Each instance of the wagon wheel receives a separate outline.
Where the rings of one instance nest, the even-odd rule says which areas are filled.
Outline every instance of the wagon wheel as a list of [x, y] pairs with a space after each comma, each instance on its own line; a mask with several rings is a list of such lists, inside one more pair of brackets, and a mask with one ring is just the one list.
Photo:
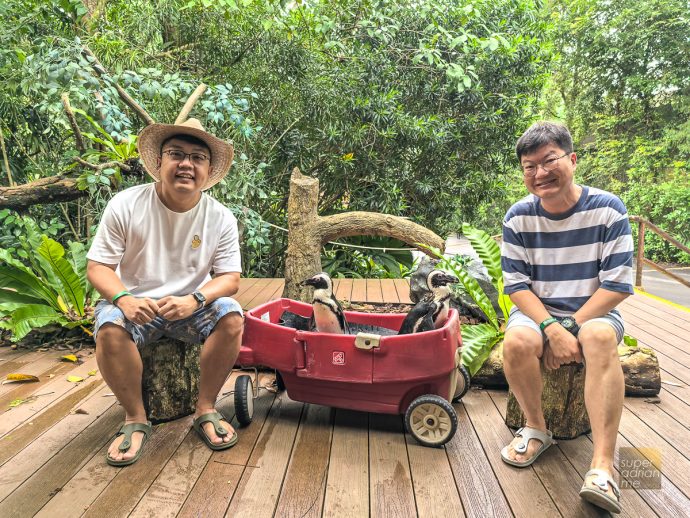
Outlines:
[[470, 375], [468, 371], [464, 365], [459, 365], [457, 368], [458, 372], [457, 377], [456, 387], [452, 401], [457, 402], [466, 394], [470, 387], [471, 380]]
[[450, 403], [442, 397], [435, 395], [423, 395], [415, 399], [408, 408], [405, 414], [405, 425], [408, 432], [421, 444], [427, 446], [440, 446], [446, 443], [454, 436], [458, 425], [457, 414]]
[[235, 383], [234, 398], [236, 417], [241, 426], [246, 426], [251, 423], [253, 416], [253, 386], [251, 376], [247, 375], [242, 375], [237, 378]]

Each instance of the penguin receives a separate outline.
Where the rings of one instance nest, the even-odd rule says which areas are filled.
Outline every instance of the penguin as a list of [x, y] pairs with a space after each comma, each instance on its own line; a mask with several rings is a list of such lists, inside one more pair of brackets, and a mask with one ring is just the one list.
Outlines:
[[312, 301], [313, 309], [311, 324], [311, 328], [319, 332], [339, 334], [349, 334], [349, 327], [345, 317], [343, 309], [333, 294], [333, 285], [331, 279], [326, 272], [322, 272], [302, 282], [302, 285], [312, 286], [315, 288]]
[[405, 318], [398, 334], [408, 334], [432, 330], [442, 327], [447, 319], [449, 310], [451, 291], [447, 284], [457, 283], [458, 279], [454, 276], [440, 270], [432, 270], [427, 277], [427, 286], [430, 292], [421, 299], [412, 309]]

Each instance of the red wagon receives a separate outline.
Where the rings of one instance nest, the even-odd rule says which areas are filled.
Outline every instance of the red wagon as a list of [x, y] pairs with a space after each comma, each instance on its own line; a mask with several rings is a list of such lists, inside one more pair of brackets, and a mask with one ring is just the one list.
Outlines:
[[[312, 305], [288, 299], [279, 299], [259, 306], [246, 313], [245, 328], [238, 363], [243, 366], [266, 366], [276, 370], [280, 389], [285, 388], [292, 400], [354, 410], [405, 415], [405, 427], [420, 443], [430, 446], [442, 445], [452, 438], [457, 428], [457, 415], [450, 402], [461, 398], [469, 388], [469, 375], [460, 362], [459, 348], [461, 343], [457, 311], [451, 310], [446, 323], [439, 329], [416, 334], [388, 336], [370, 333], [347, 335], [302, 331], [278, 324], [285, 311], [305, 317], [311, 317]], [[252, 420], [254, 393], [250, 376], [244, 375], [237, 379], [235, 387], [235, 407], [238, 420], [244, 426]], [[345, 311], [349, 324], [388, 329], [397, 332], [404, 318], [405, 314], [378, 314]]]

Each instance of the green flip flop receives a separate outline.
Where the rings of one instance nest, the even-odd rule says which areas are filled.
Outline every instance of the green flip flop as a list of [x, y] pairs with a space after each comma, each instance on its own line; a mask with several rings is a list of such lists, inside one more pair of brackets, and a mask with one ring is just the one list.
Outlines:
[[144, 435], [141, 446], [133, 458], [119, 461], [111, 458], [109, 454], [106, 451], [106, 460], [109, 465], [119, 467], [130, 465], [134, 463], [140, 458], [143, 448], [149, 437], [152, 431], [152, 425], [150, 421], [146, 423], [136, 423], [124, 424], [117, 433], [115, 437], [122, 435], [125, 435], [124, 439], [118, 448], [120, 452], [125, 453], [132, 447], [132, 434], [135, 432], [142, 432]]
[[228, 431], [220, 422], [220, 420], [225, 418], [217, 411], [213, 411], [200, 416], [193, 421], [193, 428], [200, 436], [209, 448], [215, 451], [225, 450], [235, 445], [238, 441], [238, 435], [235, 431], [229, 442], [225, 442], [218, 444], [214, 444], [209, 438], [203, 430], [202, 425], [207, 422], [213, 423], [217, 435], [223, 438], [228, 435]]

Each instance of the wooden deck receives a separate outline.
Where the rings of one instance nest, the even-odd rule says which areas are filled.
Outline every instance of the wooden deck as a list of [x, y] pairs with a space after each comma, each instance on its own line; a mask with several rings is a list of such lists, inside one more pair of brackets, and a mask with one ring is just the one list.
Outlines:
[[[33, 352], [1, 348], [0, 376], [19, 371], [40, 376], [40, 383], [0, 385], [0, 517], [143, 516], [349, 517], [564, 516], [600, 516], [599, 512], [576, 496], [593, 451], [590, 436], [562, 442], [547, 451], [533, 467], [521, 470], [507, 466], [500, 460], [499, 451], [513, 436], [502, 420], [506, 405], [506, 392], [471, 390], [456, 407], [460, 426], [453, 440], [440, 450], [422, 447], [403, 431], [402, 417], [344, 411], [291, 401], [285, 393], [276, 395], [264, 390], [255, 404], [254, 423], [240, 431], [240, 443], [229, 451], [212, 453], [191, 430], [190, 417], [156, 427], [139, 463], [121, 470], [105, 465], [105, 449], [124, 416], [99, 374], [87, 374], [97, 368], [93, 349], [82, 349], [82, 365], [58, 362], [64, 351]], [[622, 309], [631, 335], [658, 352], [663, 384], [659, 400], [626, 398], [617, 446], [648, 448], [661, 454], [662, 489], [623, 490], [624, 516], [690, 516], [690, 347], [690, 313], [639, 294], [626, 301]], [[341, 280], [336, 284], [338, 298], [362, 301], [396, 302], [409, 300], [407, 281]], [[282, 279], [244, 279], [237, 297], [246, 309], [280, 296]], [[217, 405], [228, 416], [234, 416], [230, 379]], [[67, 374], [86, 378], [78, 384], [67, 381]], [[9, 409], [10, 403], [19, 399], [27, 401]], [[270, 381], [270, 374], [263, 374], [262, 383]]]

